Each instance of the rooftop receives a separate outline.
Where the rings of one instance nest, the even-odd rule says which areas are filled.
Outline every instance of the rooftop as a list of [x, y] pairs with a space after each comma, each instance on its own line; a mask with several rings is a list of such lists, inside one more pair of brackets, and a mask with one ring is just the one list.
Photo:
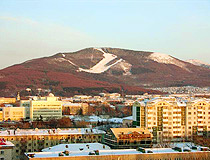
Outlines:
[[[152, 154], [156, 154], [169, 153], [167, 154], [174, 153], [180, 153], [180, 152], [171, 148], [145, 148], [147, 149], [141, 148], [145, 150], [145, 153], [141, 152], [142, 151], [138, 151], [135, 149], [127, 149], [107, 150], [106, 149], [104, 150], [97, 149], [99, 153], [99, 155], [123, 155], [140, 154], [148, 154], [146, 153]], [[65, 154], [65, 150], [61, 151], [49, 152], [42, 152], [26, 153], [27, 156], [33, 155], [35, 159], [36, 158], [57, 157], [59, 157], [59, 154], [63, 154], [61, 155], [65, 157], [82, 156], [86, 156], [91, 155], [88, 153], [93, 153], [93, 156], [96, 152], [96, 150], [88, 149], [90, 150], [75, 151], [71, 151], [67, 152], [70, 154]], [[190, 149], [189, 153], [190, 152], [204, 152], [198, 149], [196, 150]], [[182, 149], [181, 153], [185, 152], [187, 152]]]
[[37, 129], [24, 129], [10, 130], [0, 131], [0, 136], [15, 136], [32, 135], [60, 135], [77, 134], [105, 134], [105, 132], [101, 130], [96, 129], [84, 128], [75, 128], [59, 129], [60, 128], [54, 129], [39, 129], [35, 128]]
[[142, 134], [151, 134], [149, 130], [148, 129], [138, 128], [110, 128], [113, 133], [117, 139], [118, 137], [119, 139], [119, 135], [124, 134], [129, 134], [133, 132], [136, 132]]
[[0, 149], [6, 148], [10, 148], [15, 146], [12, 142], [8, 141], [7, 141], [4, 139], [0, 139]]
[[42, 152], [55, 152], [59, 151], [61, 152], [67, 150], [71, 152], [72, 151], [78, 151], [82, 150], [83, 151], [98, 150], [110, 150], [110, 147], [106, 145], [99, 143], [79, 143], [75, 144], [61, 144], [51, 147], [43, 149], [42, 148]]

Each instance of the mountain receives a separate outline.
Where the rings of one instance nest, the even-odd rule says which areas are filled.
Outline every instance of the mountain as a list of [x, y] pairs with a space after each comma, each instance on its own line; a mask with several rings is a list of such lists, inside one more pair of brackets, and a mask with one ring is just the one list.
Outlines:
[[199, 60], [194, 59], [190, 59], [190, 60], [185, 61], [195, 65], [207, 68], [210, 68], [210, 64], [203, 62]]
[[146, 92], [157, 93], [156, 91], [141, 89], [144, 87], [182, 86], [188, 85], [201, 86], [210, 86], [210, 69], [194, 65], [165, 54], [153, 52], [136, 51], [116, 48], [88, 48], [75, 52], [63, 53], [59, 53], [52, 56], [29, 60], [21, 64], [19, 64], [0, 70], [0, 94], [4, 94], [9, 95], [17, 91], [24, 93], [27, 87], [34, 89], [39, 88], [49, 89], [59, 95], [65, 96], [75, 94], [96, 94], [100, 92], [117, 92], [129, 94], [137, 94]]

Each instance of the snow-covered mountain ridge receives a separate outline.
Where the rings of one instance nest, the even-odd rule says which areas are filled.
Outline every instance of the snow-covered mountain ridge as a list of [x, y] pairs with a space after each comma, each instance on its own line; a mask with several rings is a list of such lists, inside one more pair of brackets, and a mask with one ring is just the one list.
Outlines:
[[185, 61], [194, 65], [203, 67], [210, 68], [210, 64], [203, 62], [199, 60], [194, 59], [190, 59], [190, 60]]

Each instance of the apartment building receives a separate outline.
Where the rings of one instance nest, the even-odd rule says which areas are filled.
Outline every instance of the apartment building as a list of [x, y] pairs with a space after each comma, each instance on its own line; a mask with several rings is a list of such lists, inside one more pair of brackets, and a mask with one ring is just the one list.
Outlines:
[[186, 132], [188, 138], [192, 138], [193, 135], [210, 136], [209, 131], [210, 133], [210, 100], [206, 99], [196, 99], [198, 100], [194, 100], [187, 102], [186, 111]]
[[81, 128], [73, 129], [75, 128], [67, 129], [39, 129], [35, 128], [37, 129], [23, 129], [11, 130], [1, 131], [0, 134], [0, 138], [4, 138], [5, 140], [10, 141], [15, 145], [12, 155], [13, 155], [13, 159], [18, 160], [24, 159], [23, 158], [23, 156], [25, 152], [33, 152], [40, 151], [45, 148], [64, 143], [90, 143], [101, 142], [105, 133], [105, 132], [100, 130], [94, 129], [85, 128]]
[[154, 138], [153, 140], [158, 142], [165, 141], [176, 141], [192, 138], [193, 135], [204, 135], [208, 136], [210, 131], [210, 112], [209, 101], [200, 99], [194, 100], [189, 99], [185, 101], [180, 100], [180, 98], [168, 97], [163, 97], [161, 98], [155, 98], [151, 100], [145, 100], [140, 102], [136, 101], [133, 106], [133, 118], [134, 120], [133, 125], [137, 127], [145, 127], [149, 129], [153, 134]]

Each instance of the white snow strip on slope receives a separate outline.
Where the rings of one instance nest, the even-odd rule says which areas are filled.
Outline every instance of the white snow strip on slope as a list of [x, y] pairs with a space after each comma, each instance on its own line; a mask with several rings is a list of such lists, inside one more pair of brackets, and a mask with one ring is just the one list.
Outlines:
[[75, 64], [69, 60], [64, 58], [57, 58], [54, 60], [61, 62], [66, 61], [75, 66], [78, 66]]
[[106, 71], [111, 67], [122, 61], [122, 59], [117, 60], [116, 62], [110, 65], [107, 65], [108, 63], [117, 58], [117, 56], [113, 54], [104, 52], [102, 49], [93, 48], [103, 53], [104, 58], [98, 63], [94, 66], [92, 68], [88, 69], [79, 68], [79, 71], [82, 71], [92, 73], [102, 73]]
[[120, 64], [121, 67], [124, 71], [125, 72], [124, 75], [131, 75], [130, 70], [132, 66], [132, 65], [126, 62], [125, 61], [124, 59]]
[[158, 62], [159, 63], [169, 64], [173, 64], [186, 70], [189, 71], [189, 69], [187, 69], [185, 63], [181, 62], [178, 60], [166, 54], [160, 53], [154, 52], [156, 53], [153, 53], [148, 57], [154, 61]]

